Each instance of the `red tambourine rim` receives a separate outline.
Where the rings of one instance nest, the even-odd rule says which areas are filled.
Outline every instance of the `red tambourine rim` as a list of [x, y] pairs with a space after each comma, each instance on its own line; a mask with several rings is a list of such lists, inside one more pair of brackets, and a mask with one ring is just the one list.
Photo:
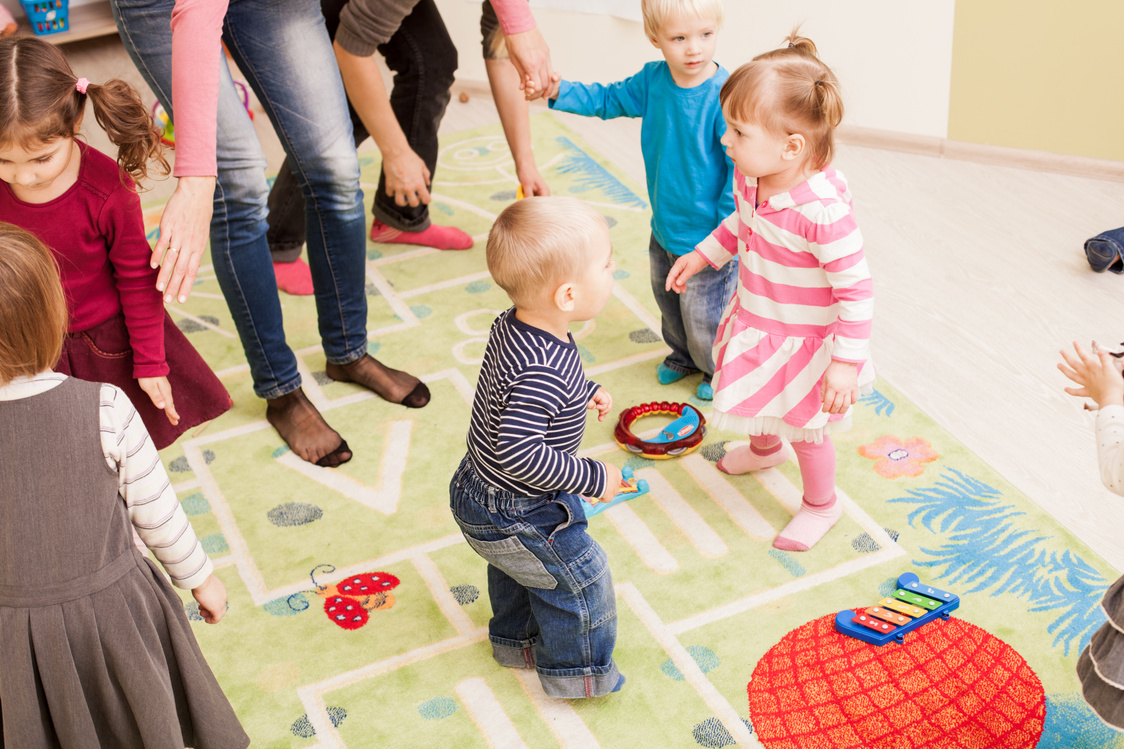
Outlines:
[[[688, 403], [672, 403], [664, 401], [647, 403], [631, 407], [621, 412], [614, 431], [614, 438], [620, 446], [630, 452], [634, 452], [630, 447], [638, 449], [642, 457], [653, 456], [664, 457], [670, 454], [688, 450], [698, 446], [705, 437], [705, 418], [699, 409]], [[631, 425], [644, 416], [661, 415], [681, 416], [686, 410], [695, 411], [699, 420], [699, 427], [684, 439], [667, 442], [651, 442], [641, 439], [631, 432]]]

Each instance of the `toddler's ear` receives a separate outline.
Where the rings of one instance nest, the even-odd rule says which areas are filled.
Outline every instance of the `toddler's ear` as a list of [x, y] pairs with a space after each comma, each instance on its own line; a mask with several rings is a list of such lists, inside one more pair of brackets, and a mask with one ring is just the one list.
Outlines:
[[658, 49], [661, 49], [660, 45], [656, 38], [652, 37], [649, 37], [649, 40], [653, 46], [654, 47]]
[[573, 311], [576, 301], [576, 290], [574, 282], [567, 282], [556, 288], [553, 297], [553, 302], [560, 311], [567, 312]]

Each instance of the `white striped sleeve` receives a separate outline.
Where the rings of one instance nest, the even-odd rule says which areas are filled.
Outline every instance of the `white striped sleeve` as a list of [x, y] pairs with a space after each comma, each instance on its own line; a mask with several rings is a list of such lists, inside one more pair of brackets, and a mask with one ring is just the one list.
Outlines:
[[213, 565], [195, 534], [180, 504], [155, 447], [141, 419], [126, 395], [114, 386], [103, 383], [101, 390], [100, 424], [103, 452], [110, 467], [117, 471], [119, 495], [125, 502], [130, 519], [138, 535], [165, 569], [175, 586], [186, 589], [197, 587], [213, 572]]

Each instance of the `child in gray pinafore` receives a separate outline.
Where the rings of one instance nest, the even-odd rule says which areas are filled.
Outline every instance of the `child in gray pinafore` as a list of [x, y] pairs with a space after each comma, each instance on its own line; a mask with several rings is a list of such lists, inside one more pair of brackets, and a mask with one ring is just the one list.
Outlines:
[[10, 225], [0, 223], [0, 676], [0, 746], [13, 749], [126, 747], [242, 749], [250, 742], [197, 645], [181, 601], [157, 567], [133, 544], [133, 528], [155, 554], [177, 586], [191, 589], [206, 620], [219, 621], [226, 609], [226, 595], [177, 500], [156, 451], [128, 399], [117, 388], [70, 378], [50, 371], [66, 331], [66, 307], [53, 259], [34, 237]]

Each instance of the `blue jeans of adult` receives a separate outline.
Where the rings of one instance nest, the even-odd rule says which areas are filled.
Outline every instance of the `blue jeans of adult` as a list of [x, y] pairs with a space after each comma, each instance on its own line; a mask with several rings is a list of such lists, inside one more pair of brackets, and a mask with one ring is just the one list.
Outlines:
[[[388, 66], [395, 73], [390, 98], [391, 108], [410, 146], [426, 164], [432, 177], [436, 172], [438, 152], [438, 129], [450, 99], [450, 92], [458, 62], [457, 49], [452, 41], [434, 0], [419, 0], [390, 40], [378, 47]], [[269, 194], [268, 238], [274, 260], [290, 263], [298, 258], [305, 239], [305, 224], [303, 220], [303, 198], [288, 158], [281, 168]], [[372, 208], [374, 218], [397, 230], [411, 232], [423, 231], [431, 224], [427, 204], [399, 206], [386, 192], [386, 172], [381, 172]], [[320, 0], [330, 38], [334, 38], [342, 8], [349, 0]], [[368, 132], [350, 103], [349, 110], [356, 147], [368, 138]]]
[[[321, 339], [328, 362], [346, 365], [361, 358], [367, 351], [364, 217], [357, 156], [354, 148], [343, 85], [317, 0], [230, 0], [223, 29], [223, 41], [261, 103], [294, 167], [304, 197], [309, 256]], [[217, 180], [210, 233], [212, 261], [249, 363], [257, 395], [275, 399], [301, 387], [296, 357], [285, 341], [281, 308], [266, 237], [267, 196], [266, 161], [252, 123], [235, 88], [223, 58], [217, 116]], [[174, 120], [175, 103], [171, 95], [171, 13], [176, 0], [111, 0], [121, 39], [138, 69]], [[223, 55], [217, 44], [213, 54]]]
[[709, 383], [714, 373], [713, 344], [723, 311], [736, 291], [739, 261], [735, 258], [716, 271], [708, 266], [688, 280], [683, 294], [665, 290], [667, 276], [678, 257], [664, 249], [653, 235], [649, 247], [652, 290], [661, 312], [662, 338], [672, 350], [663, 363], [670, 369], [684, 375], [703, 372], [703, 381]]
[[556, 698], [579, 698], [599, 696], [615, 691], [623, 680], [612, 657], [616, 638], [616, 602], [606, 552], [587, 534], [587, 524], [579, 496], [563, 493], [524, 497], [487, 484], [476, 472], [466, 455], [450, 484], [451, 510], [469, 545], [488, 562], [488, 592], [494, 614], [488, 627], [495, 660], [503, 666], [536, 669], [545, 693]]

